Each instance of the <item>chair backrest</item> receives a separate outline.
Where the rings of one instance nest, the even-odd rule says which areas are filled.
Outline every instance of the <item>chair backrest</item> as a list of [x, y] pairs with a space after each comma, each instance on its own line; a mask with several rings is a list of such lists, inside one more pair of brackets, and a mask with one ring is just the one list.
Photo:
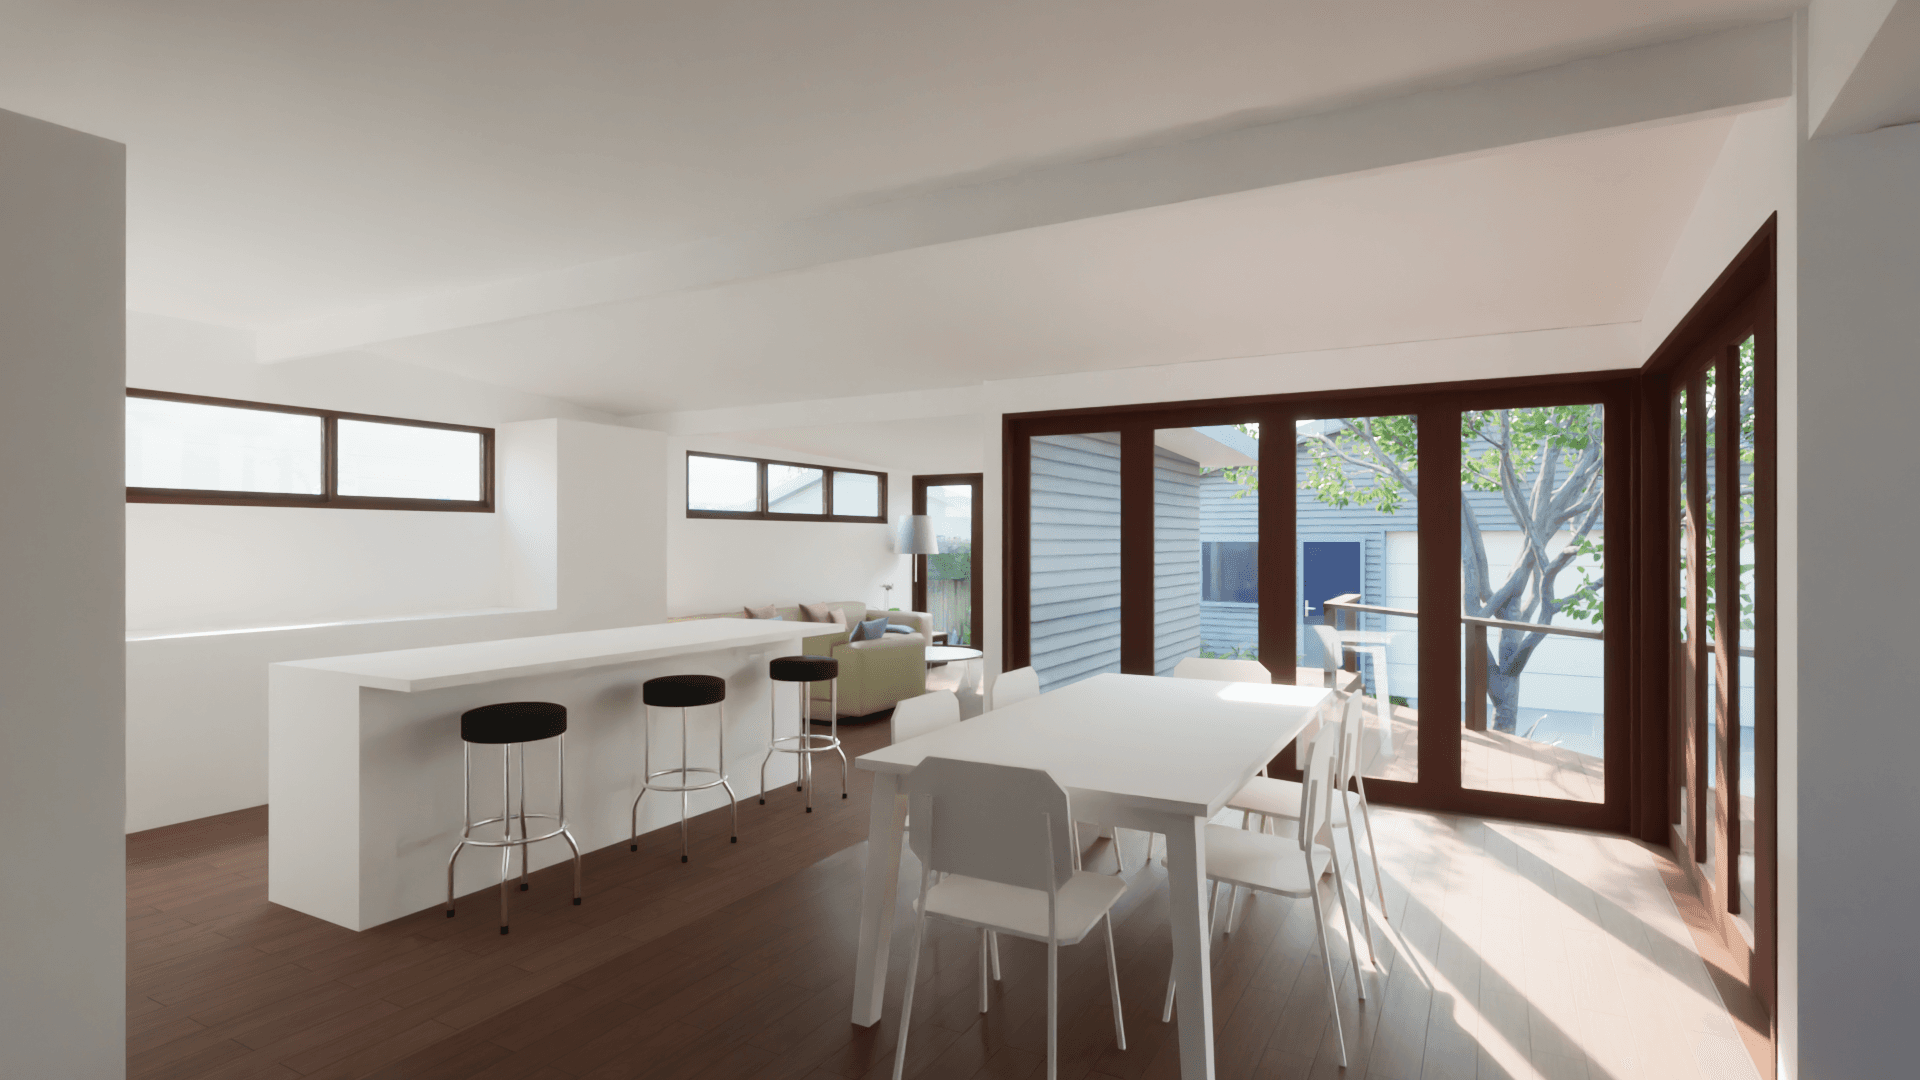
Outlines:
[[897, 744], [959, 722], [961, 718], [960, 706], [956, 694], [946, 689], [899, 701], [892, 714], [892, 741]]
[[1071, 813], [1066, 792], [1045, 771], [928, 756], [910, 774], [906, 787], [909, 798], [909, 845], [926, 870], [977, 878], [1024, 888], [1051, 891], [1068, 882], [1074, 870]]
[[1322, 623], [1308, 624], [1320, 644], [1322, 655], [1322, 666], [1324, 671], [1331, 673], [1341, 669], [1343, 661], [1343, 647], [1336, 632], [1330, 627]]
[[1265, 666], [1255, 660], [1188, 657], [1179, 661], [1172, 673], [1172, 677], [1248, 683], [1272, 684], [1272, 674]]
[[1361, 769], [1361, 743], [1365, 725], [1361, 693], [1355, 692], [1347, 695], [1339, 726], [1340, 734], [1340, 744], [1335, 760], [1332, 781], [1334, 790], [1345, 790], [1354, 774]]
[[991, 690], [990, 708], [998, 709], [1040, 695], [1039, 681], [1036, 669], [1029, 666], [1000, 673]]
[[1307, 759], [1301, 784], [1301, 804], [1296, 838], [1303, 853], [1329, 829], [1334, 763], [1340, 750], [1341, 726], [1323, 723], [1308, 748]]

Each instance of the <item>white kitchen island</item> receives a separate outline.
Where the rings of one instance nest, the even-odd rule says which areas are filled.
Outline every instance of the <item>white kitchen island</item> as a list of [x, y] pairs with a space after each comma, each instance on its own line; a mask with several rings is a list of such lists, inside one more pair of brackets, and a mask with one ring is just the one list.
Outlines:
[[[768, 659], [794, 653], [816, 624], [769, 620], [711, 619], [278, 663], [269, 666], [269, 900], [358, 931], [445, 902], [445, 863], [461, 832], [463, 811], [460, 714], [483, 704], [529, 700], [558, 702], [568, 708], [566, 795], [569, 825], [584, 851], [628, 840], [630, 807], [642, 784], [641, 683], [658, 675], [688, 673], [725, 677], [728, 767], [740, 802], [753, 806], [769, 735]], [[499, 747], [474, 747], [474, 819], [500, 814]], [[550, 811], [556, 790], [552, 743], [528, 749], [526, 779], [529, 812]], [[655, 716], [654, 769], [677, 765], [680, 753], [678, 711], [666, 709]], [[499, 883], [499, 858], [460, 859], [455, 891], [459, 896]], [[679, 822], [679, 799], [650, 793], [641, 808], [641, 832]], [[689, 726], [692, 764], [710, 764], [715, 751], [715, 724], [704, 717]], [[554, 839], [531, 848], [535, 869], [571, 857], [564, 840]], [[771, 785], [795, 780], [794, 756], [779, 753], [767, 772]], [[718, 788], [693, 794], [693, 814], [725, 805], [725, 793]], [[782, 732], [795, 730], [794, 701], [784, 696]], [[743, 806], [742, 832], [755, 827]], [[594, 883], [589, 873], [585, 897], [592, 904]]]

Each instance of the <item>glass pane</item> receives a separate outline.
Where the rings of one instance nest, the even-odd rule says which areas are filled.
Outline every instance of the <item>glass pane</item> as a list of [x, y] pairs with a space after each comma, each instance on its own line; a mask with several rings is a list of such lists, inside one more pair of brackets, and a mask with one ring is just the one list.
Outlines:
[[[1411, 782], [1418, 779], [1417, 723], [1419, 703], [1418, 636], [1417, 627], [1419, 539], [1416, 494], [1418, 481], [1417, 425], [1413, 416], [1401, 415], [1310, 420], [1296, 422], [1296, 561], [1302, 606], [1297, 652], [1298, 682], [1310, 684], [1343, 677], [1327, 668], [1351, 669], [1359, 674], [1368, 728], [1363, 740], [1363, 775]], [[1330, 655], [1318, 626], [1336, 635], [1339, 655]]]
[[1739, 401], [1737, 463], [1739, 521], [1738, 612], [1738, 656], [1739, 723], [1733, 730], [1738, 779], [1739, 837], [1736, 884], [1740, 900], [1738, 917], [1750, 944], [1754, 938], [1755, 854], [1755, 713], [1756, 663], [1754, 654], [1757, 613], [1755, 536], [1757, 445], [1755, 439], [1755, 340], [1750, 337], [1740, 345], [1738, 357]]
[[766, 468], [768, 509], [772, 513], [797, 514], [824, 514], [823, 491], [824, 470], [776, 464], [768, 464]]
[[[1702, 535], [1704, 546], [1705, 593], [1700, 599], [1703, 605], [1704, 627], [1703, 636], [1709, 650], [1714, 649], [1718, 633], [1715, 615], [1718, 588], [1717, 501], [1717, 365], [1705, 369], [1700, 416], [1704, 444], [1703, 459], [1705, 480], [1703, 493]], [[1706, 683], [1706, 707], [1709, 723], [1706, 744], [1706, 792], [1704, 822], [1707, 849], [1699, 854], [1709, 881], [1716, 880], [1718, 854], [1722, 847], [1720, 836], [1721, 809], [1718, 803], [1725, 790], [1719, 778], [1722, 732], [1717, 716], [1720, 660], [1716, 651], [1709, 653], [1704, 674]]]
[[[1249, 424], [1163, 429], [1155, 433], [1155, 674], [1170, 676], [1180, 660], [1192, 657], [1258, 660], [1258, 426]], [[1276, 682], [1287, 682], [1285, 668], [1274, 674]]]
[[1120, 672], [1120, 440], [1116, 433], [1035, 437], [1031, 440], [1030, 653], [1044, 692], [1102, 672]]
[[128, 397], [126, 408], [126, 485], [136, 487], [232, 492], [322, 495], [324, 420], [315, 416], [134, 397]]
[[1683, 387], [1677, 395], [1677, 422], [1673, 442], [1677, 473], [1675, 518], [1679, 523], [1676, 560], [1679, 633], [1680, 646], [1674, 668], [1675, 738], [1679, 752], [1673, 767], [1678, 787], [1678, 811], [1676, 823], [1685, 842], [1690, 844], [1692, 813], [1691, 793], [1695, 789], [1685, 764], [1692, 759], [1693, 687], [1696, 675], [1692, 649], [1690, 643], [1689, 593], [1691, 588], [1690, 554], [1694, 524], [1688, 499], [1689, 485], [1687, 439], [1690, 421], [1688, 391]]
[[947, 486], [930, 486], [927, 490], [927, 510], [940, 553], [927, 557], [927, 600], [935, 631], [946, 631], [948, 644], [974, 647], [972, 600], [973, 558], [971, 546], [974, 509], [971, 484]]
[[756, 512], [758, 508], [758, 466], [756, 462], [689, 454], [688, 468], [687, 507], [691, 510], [735, 512]]
[[1462, 413], [1462, 572], [1465, 727], [1462, 740], [1462, 785], [1468, 788], [1595, 803], [1604, 801], [1604, 485], [1604, 413], [1598, 404]]
[[833, 514], [840, 516], [867, 517], [878, 517], [880, 512], [880, 478], [874, 474], [835, 470], [833, 481]]
[[337, 422], [339, 494], [345, 496], [474, 501], [483, 499], [483, 441], [480, 433], [343, 419]]

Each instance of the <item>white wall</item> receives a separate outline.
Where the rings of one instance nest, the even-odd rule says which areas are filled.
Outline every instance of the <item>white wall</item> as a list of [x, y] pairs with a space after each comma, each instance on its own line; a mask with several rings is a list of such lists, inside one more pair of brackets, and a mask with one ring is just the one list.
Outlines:
[[[228, 629], [533, 606], [515, 591], [504, 515], [275, 507], [224, 507], [140, 503], [127, 505], [127, 628], [147, 632]], [[134, 313], [128, 320], [128, 386], [483, 426], [552, 416], [605, 421], [607, 417], [559, 401], [497, 388], [364, 354], [267, 366], [254, 362], [252, 336], [244, 331]]]
[[1797, 1075], [1809, 1078], [1911, 1075], [1913, 1071], [1910, 1005], [1920, 998], [1920, 944], [1895, 921], [1920, 889], [1920, 782], [1920, 720], [1916, 719], [1911, 636], [1898, 632], [1920, 607], [1920, 578], [1907, 569], [1920, 520], [1914, 477], [1920, 468], [1911, 429], [1920, 391], [1920, 328], [1913, 311], [1920, 294], [1920, 124], [1815, 140], [1804, 144], [1799, 164], [1798, 347], [1804, 373], [1798, 385], [1798, 469], [1814, 479], [1799, 494], [1799, 541], [1813, 557], [1797, 562], [1798, 606], [1798, 648], [1798, 831], [1805, 839], [1793, 887], [1798, 917], [1798, 1014]]
[[[876, 462], [806, 455], [755, 442], [711, 437], [668, 437], [665, 493], [668, 563], [667, 609], [675, 617], [731, 611], [748, 605], [787, 604], [832, 600], [863, 601], [873, 607], [912, 607], [911, 561], [894, 553], [894, 525], [911, 510], [911, 472], [891, 471]], [[685, 513], [685, 456], [688, 450], [798, 460], [810, 464], [888, 471], [887, 523], [789, 522], [688, 518]], [[889, 603], [883, 584], [894, 584]]]
[[[422, 517], [496, 517], [498, 535], [484, 553], [499, 562], [506, 597], [531, 610], [353, 623], [305, 628], [140, 638], [127, 641], [126, 830], [135, 831], [252, 806], [266, 802], [266, 665], [280, 661], [654, 622], [665, 618], [665, 437], [656, 432], [551, 418], [500, 425], [498, 514], [492, 515], [415, 514]], [[378, 548], [379, 524], [341, 525], [343, 540], [366, 558], [432, 559], [434, 553]], [[318, 511], [353, 522], [362, 511]], [[287, 512], [280, 508], [249, 508], [264, 514]], [[308, 579], [307, 588], [323, 589], [326, 583]]]
[[124, 791], [121, 636], [123, 618], [121, 377], [124, 352], [124, 147], [8, 112], [0, 112], [0, 347], [0, 552], [0, 755], [0, 924], [0, 1046], [8, 1076], [115, 1078], [125, 1074], [125, 857], [121, 831]]

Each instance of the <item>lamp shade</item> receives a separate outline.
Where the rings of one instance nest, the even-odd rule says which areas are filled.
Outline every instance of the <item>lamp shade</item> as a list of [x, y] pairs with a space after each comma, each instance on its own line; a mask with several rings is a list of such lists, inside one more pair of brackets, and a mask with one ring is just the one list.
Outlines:
[[921, 555], [937, 554], [939, 551], [930, 516], [923, 514], [905, 515], [900, 520], [895, 551], [900, 554]]

